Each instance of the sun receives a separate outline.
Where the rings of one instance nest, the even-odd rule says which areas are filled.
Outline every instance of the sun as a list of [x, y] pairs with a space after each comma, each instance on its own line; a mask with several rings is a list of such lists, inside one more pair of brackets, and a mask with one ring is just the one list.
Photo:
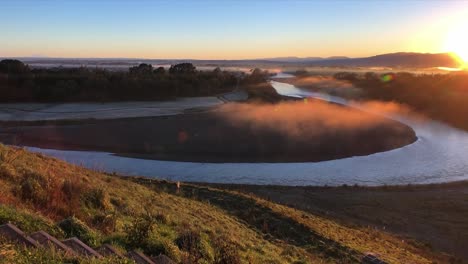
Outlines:
[[461, 65], [465, 67], [468, 66], [468, 21], [464, 21], [466, 22], [456, 24], [452, 29], [448, 32], [445, 44], [445, 50], [455, 53], [459, 57]]

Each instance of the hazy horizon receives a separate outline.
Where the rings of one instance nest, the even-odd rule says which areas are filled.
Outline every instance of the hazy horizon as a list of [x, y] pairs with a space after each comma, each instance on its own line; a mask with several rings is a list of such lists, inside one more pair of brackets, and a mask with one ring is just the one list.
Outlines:
[[60, 59], [66, 60], [70, 59], [71, 60], [75, 59], [78, 60], [159, 60], [163, 61], [167, 60], [188, 61], [212, 61], [221, 61], [225, 60], [230, 61], [258, 60], [283, 59], [309, 59], [313, 60], [315, 59], [319, 60], [324, 59], [324, 60], [337, 58], [338, 59], [344, 58], [349, 59], [354, 59], [385, 55], [394, 54], [404, 53], [429, 54], [446, 54], [451, 52], [429, 53], [431, 52], [415, 52], [398, 51], [394, 52], [379, 54], [374, 54], [364, 57], [354, 57], [337, 55], [327, 56], [328, 57], [312, 56], [314, 55], [301, 57], [297, 56], [285, 56], [262, 58], [247, 58], [229, 59], [221, 58], [217, 59], [191, 58], [159, 58], [119, 57], [53, 57], [36, 55], [34, 56], [0, 56], [0, 58], [25, 59], [46, 59], [55, 60], [53, 59], [62, 60]]

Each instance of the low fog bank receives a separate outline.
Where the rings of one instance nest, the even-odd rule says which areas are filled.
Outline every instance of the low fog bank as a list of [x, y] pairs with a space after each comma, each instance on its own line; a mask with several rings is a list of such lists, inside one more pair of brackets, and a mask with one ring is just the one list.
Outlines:
[[[313, 99], [305, 99], [301, 101], [289, 102], [285, 102], [277, 104], [246, 104], [238, 103], [228, 104], [221, 107], [217, 114], [222, 116], [222, 118], [230, 121], [233, 125], [242, 126], [248, 126], [252, 131], [269, 130], [279, 132], [289, 137], [293, 137], [298, 140], [309, 140], [313, 138], [331, 134], [342, 133], [353, 134], [362, 131], [368, 131], [382, 126], [402, 128], [395, 122], [376, 115], [367, 114], [347, 107], [328, 103]], [[394, 113], [408, 111], [396, 104], [389, 104], [374, 102], [369, 102], [368, 105], [378, 112], [387, 113]]]
[[366, 155], [398, 148], [414, 142], [416, 138], [414, 131], [407, 126], [392, 120], [346, 107], [313, 100], [302, 100], [274, 104], [256, 103], [230, 103], [208, 112], [159, 117], [115, 120], [107, 120], [69, 124], [56, 124], [50, 123], [46, 126], [33, 126], [5, 127], [1, 141], [13, 136], [17, 142], [30, 146], [74, 150], [95, 150], [116, 153], [121, 155], [151, 159], [205, 162], [304, 162], [329, 160], [355, 156]]

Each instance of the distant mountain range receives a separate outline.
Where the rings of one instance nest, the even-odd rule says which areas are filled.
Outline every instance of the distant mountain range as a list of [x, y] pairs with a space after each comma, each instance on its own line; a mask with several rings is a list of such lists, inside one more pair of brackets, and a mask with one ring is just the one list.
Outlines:
[[222, 67], [229, 66], [256, 67], [274, 67], [281, 66], [304, 67], [318, 66], [331, 67], [380, 67], [403, 68], [418, 68], [449, 67], [453, 68], [461, 66], [458, 60], [449, 53], [439, 53], [435, 54], [425, 53], [416, 53], [400, 52], [398, 53], [385, 54], [368, 57], [358, 58], [352, 58], [341, 56], [336, 56], [324, 58], [320, 57], [308, 57], [304, 58], [296, 57], [282, 57], [240, 60], [206, 60], [184, 59], [142, 59], [120, 58], [27, 58], [17, 58], [24, 62], [33, 66], [64, 65], [105, 66], [114, 65], [112, 66], [127, 67], [141, 63], [147, 63], [155, 65], [161, 64], [168, 65], [183, 62], [191, 62], [198, 66], [218, 66]]
[[425, 53], [413, 53], [401, 52], [397, 53], [385, 54], [361, 58], [335, 57], [324, 58], [316, 57], [301, 58], [293, 57], [272, 58], [262, 59], [260, 60], [265, 61], [291, 63], [300, 63], [306, 66], [343, 66], [350, 67], [348, 66], [365, 67], [402, 67], [419, 68], [442, 67], [456, 67], [460, 66], [459, 61], [452, 55], [448, 53], [439, 53], [435, 54]]
[[299, 57], [282, 57], [268, 58], [260, 59], [258, 60], [266, 61], [285, 62], [313, 62], [329, 60], [349, 59], [351, 59], [349, 57], [341, 56], [334, 56], [325, 58], [321, 57], [307, 57], [303, 58]]

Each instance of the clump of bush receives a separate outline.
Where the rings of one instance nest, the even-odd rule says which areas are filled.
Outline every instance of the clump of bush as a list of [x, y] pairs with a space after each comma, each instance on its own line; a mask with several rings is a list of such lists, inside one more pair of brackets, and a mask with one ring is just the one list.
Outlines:
[[182, 250], [189, 252], [197, 250], [201, 242], [201, 237], [200, 232], [192, 230], [188, 230], [180, 234], [176, 241], [177, 246]]
[[155, 219], [160, 223], [165, 224], [169, 224], [171, 221], [170, 217], [166, 214], [160, 212], [155, 215]]
[[240, 264], [241, 260], [239, 254], [239, 249], [237, 245], [233, 243], [228, 239], [224, 237], [218, 237], [214, 239], [213, 238], [214, 254], [214, 263], [217, 264]]
[[61, 190], [63, 194], [64, 199], [67, 205], [65, 209], [67, 215], [76, 215], [80, 212], [81, 202], [81, 196], [85, 187], [84, 186], [79, 180], [78, 178], [68, 178], [70, 179], [65, 179], [63, 183], [62, 182]]
[[117, 216], [114, 211], [111, 213], [97, 213], [92, 219], [92, 223], [94, 227], [95, 227], [102, 232], [106, 234], [110, 234], [116, 230], [117, 220]]
[[11, 164], [7, 163], [1, 163], [0, 166], [0, 178], [5, 179], [11, 181], [17, 180], [19, 177], [19, 176], [15, 169]]
[[98, 247], [100, 240], [98, 234], [77, 218], [72, 216], [61, 221], [57, 224], [63, 231], [67, 237], [76, 237], [82, 241], [86, 244], [92, 247]]
[[127, 235], [126, 239], [129, 246], [134, 247], [138, 247], [142, 248], [146, 246], [147, 243], [152, 231], [153, 231], [156, 224], [156, 218], [149, 212], [146, 213], [139, 216], [134, 217], [131, 224], [125, 226], [125, 230]]
[[212, 249], [206, 240], [205, 240], [200, 232], [196, 230], [188, 230], [181, 233], [175, 241], [175, 242], [179, 249], [187, 253], [185, 257], [185, 262], [190, 263], [198, 263], [199, 260], [204, 259], [212, 262], [213, 257], [211, 253]]
[[0, 144], [0, 161], [7, 163], [11, 163], [21, 156], [22, 152], [23, 154], [23, 149], [14, 147], [8, 149], [2, 144]]
[[180, 251], [180, 249], [171, 241], [167, 239], [156, 239], [152, 238], [154, 239], [149, 239], [146, 243], [145, 248], [143, 249], [146, 254], [155, 256], [158, 255], [163, 254], [165, 255], [177, 263], [180, 263], [184, 255], [184, 253]]
[[16, 193], [22, 200], [26, 201], [31, 202], [36, 205], [43, 206], [49, 203], [54, 185], [54, 184], [50, 179], [39, 173], [34, 171], [25, 171], [21, 180], [19, 183]]
[[179, 262], [181, 261], [181, 254], [180, 250], [175, 244], [170, 241], [163, 241], [162, 243], [164, 251], [160, 253], [167, 256], [174, 261]]
[[108, 210], [112, 208], [112, 205], [108, 194], [104, 189], [100, 188], [93, 188], [88, 191], [84, 193], [82, 197], [85, 205], [90, 208], [104, 210]]

